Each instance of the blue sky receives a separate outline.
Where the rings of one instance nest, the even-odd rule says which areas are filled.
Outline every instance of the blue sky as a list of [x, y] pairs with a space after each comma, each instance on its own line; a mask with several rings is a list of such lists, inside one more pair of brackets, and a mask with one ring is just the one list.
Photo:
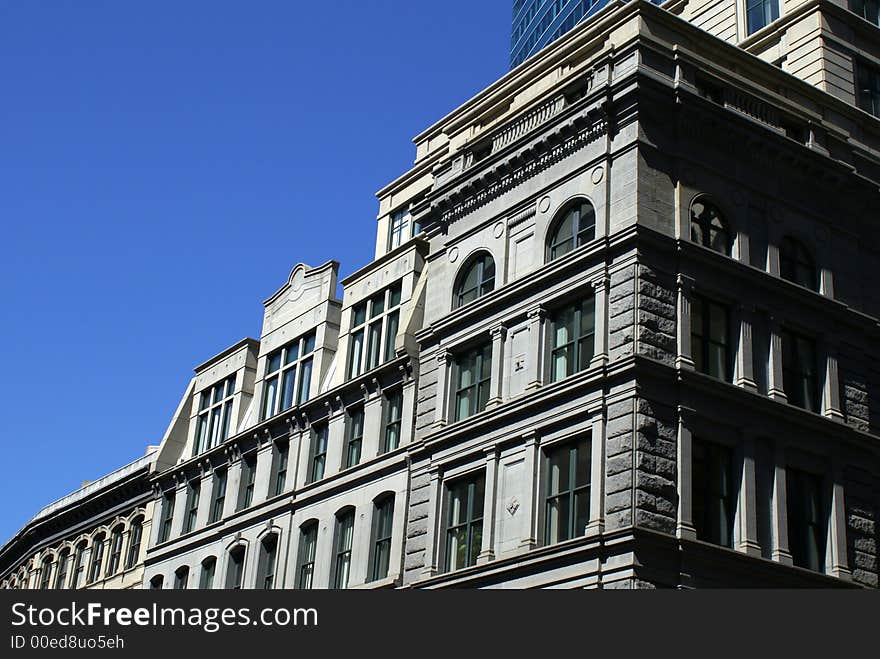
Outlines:
[[145, 446], [159, 442], [195, 366], [245, 336], [259, 337], [263, 300], [275, 292], [298, 261], [314, 265], [336, 258], [342, 277], [371, 261], [377, 208], [374, 192], [410, 167], [415, 154], [411, 138], [507, 71], [511, 0], [416, 2], [401, 0], [346, 0], [324, 3], [289, 0], [227, 1], [0, 0], [0, 359], [0, 430], [5, 466], [0, 484], [0, 543], [7, 541], [40, 507], [143, 454]]

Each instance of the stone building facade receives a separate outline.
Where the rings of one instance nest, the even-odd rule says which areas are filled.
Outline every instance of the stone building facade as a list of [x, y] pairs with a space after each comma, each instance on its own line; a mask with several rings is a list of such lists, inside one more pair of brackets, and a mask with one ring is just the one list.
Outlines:
[[[785, 3], [758, 29], [744, 3], [689, 1], [654, 4], [613, 2], [415, 138], [416, 164], [379, 192], [375, 260], [342, 281], [343, 297], [336, 299], [338, 263], [295, 267], [285, 285], [266, 301], [262, 337], [244, 340], [198, 368], [148, 471], [152, 516], [140, 583], [151, 588], [597, 587], [608, 588], [750, 586], [877, 587], [880, 496], [878, 296], [867, 273], [876, 271], [880, 191], [880, 112], [870, 72], [880, 61], [880, 29], [849, 9], [825, 0]], [[8, 586], [26, 552], [0, 568]]]

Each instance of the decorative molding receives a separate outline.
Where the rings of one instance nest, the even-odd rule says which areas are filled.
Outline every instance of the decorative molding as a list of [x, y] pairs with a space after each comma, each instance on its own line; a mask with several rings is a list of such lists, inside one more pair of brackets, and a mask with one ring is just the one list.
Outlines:
[[533, 217], [537, 214], [537, 208], [536, 204], [532, 204], [531, 206], [512, 215], [508, 219], [508, 227], [512, 228], [520, 224]]

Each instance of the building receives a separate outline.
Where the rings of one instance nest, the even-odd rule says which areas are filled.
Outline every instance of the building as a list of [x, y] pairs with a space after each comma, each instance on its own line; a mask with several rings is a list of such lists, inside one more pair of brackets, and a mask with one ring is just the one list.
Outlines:
[[262, 336], [242, 341], [197, 368], [155, 457], [149, 477], [155, 503], [141, 582], [151, 588], [581, 588], [756, 586], [878, 587], [880, 351], [880, 297], [864, 273], [877, 271], [880, 194], [880, 26], [829, 0], [793, 1], [760, 29], [749, 28], [749, 10], [732, 0], [610, 3], [415, 138], [414, 167], [379, 191], [375, 260], [342, 281], [343, 299], [336, 298], [338, 264], [296, 265], [284, 285], [265, 301]]

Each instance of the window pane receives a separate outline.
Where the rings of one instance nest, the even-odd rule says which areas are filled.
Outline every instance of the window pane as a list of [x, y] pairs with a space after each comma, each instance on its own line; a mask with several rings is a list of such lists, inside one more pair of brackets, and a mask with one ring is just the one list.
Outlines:
[[266, 381], [265, 384], [263, 418], [265, 419], [273, 416], [275, 407], [276, 393], [278, 380], [277, 376]]
[[269, 356], [267, 363], [266, 373], [272, 373], [276, 371], [280, 368], [281, 364], [281, 351], [277, 351]]
[[302, 361], [299, 367], [300, 371], [299, 391], [297, 399], [298, 403], [303, 403], [309, 399], [312, 374], [313, 359], [311, 358]]
[[395, 342], [398, 331], [398, 320], [399, 312], [396, 311], [388, 315], [386, 327], [386, 335], [384, 355], [384, 361], [390, 361], [395, 355]]
[[361, 374], [362, 356], [364, 332], [361, 330], [351, 336], [349, 360], [349, 371], [350, 377], [355, 377]]
[[289, 409], [293, 404], [295, 384], [296, 368], [292, 368], [285, 371], [283, 375], [282, 386], [282, 403], [281, 410]]

